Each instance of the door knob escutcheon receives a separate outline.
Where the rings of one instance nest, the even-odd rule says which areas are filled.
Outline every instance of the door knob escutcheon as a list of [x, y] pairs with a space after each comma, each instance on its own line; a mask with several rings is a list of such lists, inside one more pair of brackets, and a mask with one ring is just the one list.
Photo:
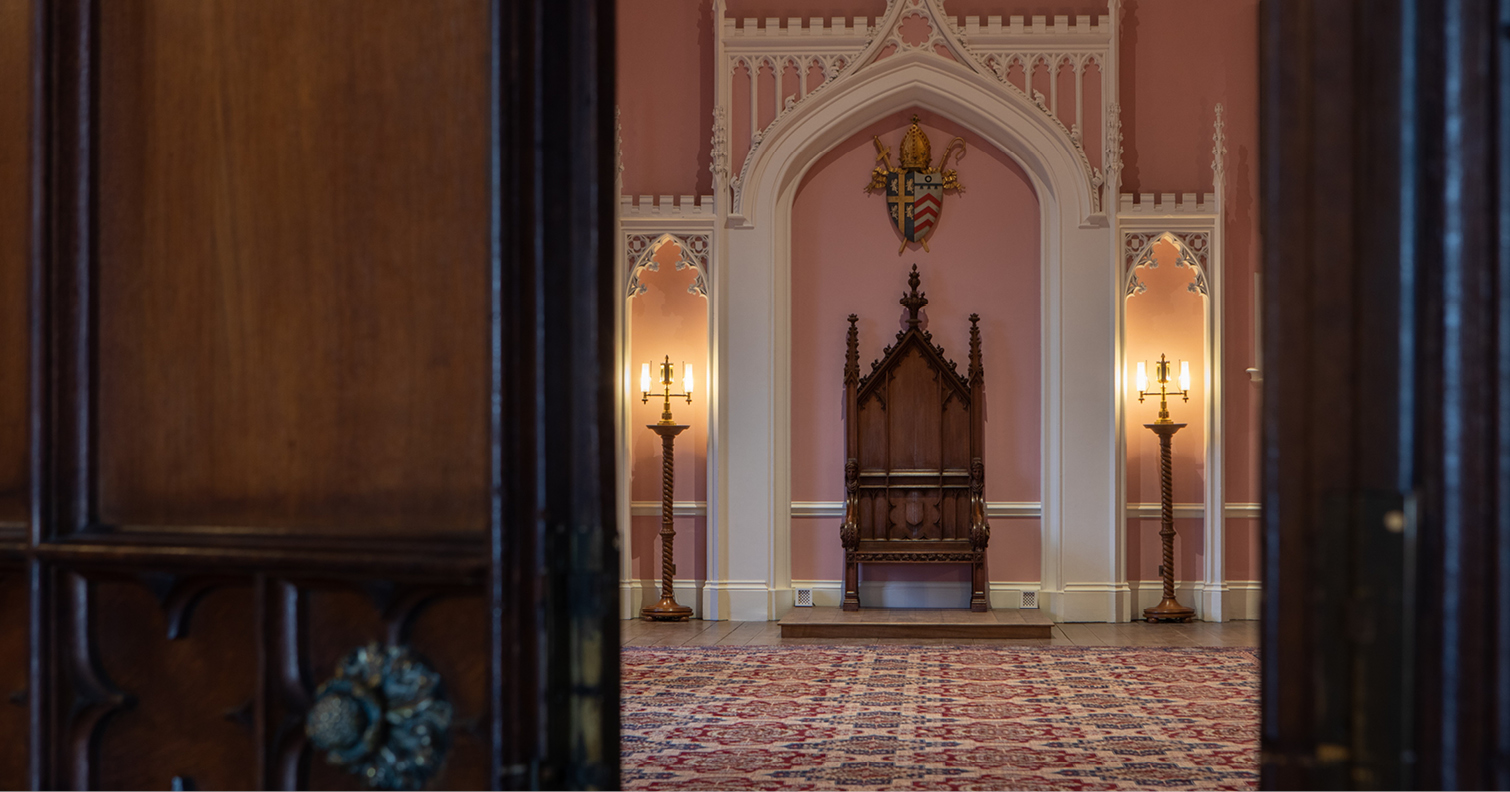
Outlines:
[[381, 646], [375, 642], [354, 650], [339, 662], [334, 676], [320, 686], [306, 718], [306, 733], [314, 746], [327, 753], [327, 761], [360, 776], [372, 789], [419, 790], [439, 771], [449, 747], [449, 732], [453, 711], [443, 692], [440, 675], [411, 654], [407, 646]]

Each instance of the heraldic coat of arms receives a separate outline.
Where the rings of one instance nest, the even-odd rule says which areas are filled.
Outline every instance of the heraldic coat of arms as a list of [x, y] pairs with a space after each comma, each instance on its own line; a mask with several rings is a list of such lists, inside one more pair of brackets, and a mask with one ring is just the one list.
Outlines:
[[897, 253], [902, 254], [908, 242], [919, 242], [928, 251], [928, 238], [937, 226], [942, 209], [943, 192], [947, 190], [963, 193], [964, 189], [958, 180], [957, 171], [946, 169], [950, 156], [954, 154], [956, 163], [966, 150], [962, 138], [955, 137], [946, 148], [936, 167], [931, 166], [930, 142], [914, 115], [900, 145], [900, 168], [891, 167], [889, 149], [876, 137], [877, 160], [880, 164], [873, 170], [871, 180], [865, 189], [866, 194], [885, 189], [888, 211], [893, 224], [905, 238]]

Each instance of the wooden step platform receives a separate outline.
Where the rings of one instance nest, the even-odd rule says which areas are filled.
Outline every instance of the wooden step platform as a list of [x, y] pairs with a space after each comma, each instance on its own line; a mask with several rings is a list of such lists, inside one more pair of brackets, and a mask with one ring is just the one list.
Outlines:
[[877, 608], [846, 612], [836, 607], [794, 607], [779, 623], [781, 638], [883, 638], [894, 639], [1051, 638], [1052, 620], [1037, 610], [1020, 610], [1006, 609], [977, 612], [961, 609], [893, 609]]

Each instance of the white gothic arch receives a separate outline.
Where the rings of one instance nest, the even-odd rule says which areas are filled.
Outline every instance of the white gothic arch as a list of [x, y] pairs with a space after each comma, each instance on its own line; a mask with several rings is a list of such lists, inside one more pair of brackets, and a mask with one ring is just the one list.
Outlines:
[[1041, 426], [1042, 579], [1039, 598], [1057, 621], [1116, 621], [1126, 619], [1130, 606], [1122, 552], [1124, 496], [1122, 479], [1119, 320], [1123, 286], [1119, 250], [1078, 151], [1063, 126], [990, 75], [927, 51], [904, 51], [854, 69], [812, 93], [770, 126], [743, 171], [739, 215], [722, 214], [713, 254], [721, 269], [711, 294], [713, 333], [709, 465], [709, 576], [701, 606], [706, 618], [776, 619], [793, 603], [790, 576], [790, 215], [797, 188], [809, 168], [824, 153], [877, 120], [912, 107], [931, 109], [990, 141], [1022, 165], [1040, 202], [1042, 279]]
[[1146, 288], [1136, 276], [1136, 270], [1141, 267], [1157, 267], [1155, 248], [1158, 243], [1164, 242], [1174, 246], [1177, 256], [1174, 266], [1193, 270], [1194, 278], [1187, 287], [1189, 291], [1209, 298], [1206, 257], [1210, 247], [1210, 233], [1200, 231], [1181, 234], [1173, 231], [1166, 231], [1162, 233], [1146, 234], [1127, 233], [1125, 247], [1128, 251], [1130, 262], [1126, 272], [1124, 294], [1129, 297], [1143, 293]]
[[624, 243], [629, 266], [624, 296], [629, 299], [642, 294], [648, 289], [640, 280], [640, 273], [645, 270], [658, 271], [658, 265], [654, 258], [663, 244], [670, 243], [677, 245], [679, 257], [675, 264], [675, 270], [679, 271], [691, 267], [698, 274], [687, 291], [708, 298], [710, 239], [708, 234], [677, 234], [665, 232], [657, 236], [653, 234], [625, 234]]

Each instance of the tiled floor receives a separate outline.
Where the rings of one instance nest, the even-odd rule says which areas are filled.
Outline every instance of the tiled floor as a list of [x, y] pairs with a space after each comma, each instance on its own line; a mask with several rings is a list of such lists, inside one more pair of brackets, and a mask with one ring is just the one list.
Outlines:
[[888, 644], [913, 645], [971, 645], [975, 644], [1061, 646], [1225, 646], [1258, 647], [1259, 621], [1242, 621], [1219, 623], [1150, 624], [1143, 622], [1121, 623], [1075, 623], [1055, 625], [1051, 639], [781, 639], [777, 622], [693, 621], [682, 623], [655, 623], [636, 620], [621, 621], [621, 644], [638, 646], [753, 645], [865, 645]]

